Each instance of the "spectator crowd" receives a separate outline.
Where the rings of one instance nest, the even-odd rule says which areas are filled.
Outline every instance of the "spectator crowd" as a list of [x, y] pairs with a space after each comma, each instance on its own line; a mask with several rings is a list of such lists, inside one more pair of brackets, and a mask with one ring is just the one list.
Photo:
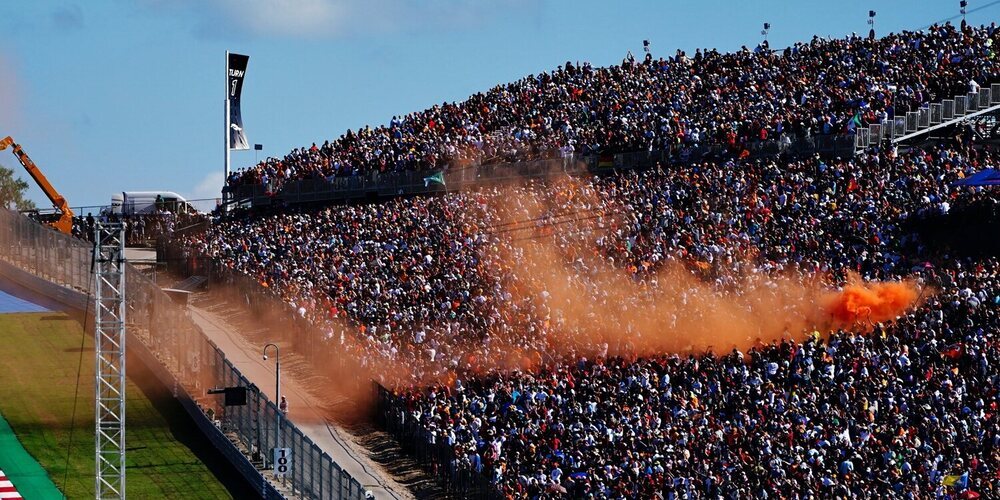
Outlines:
[[[913, 148], [874, 147], [851, 158], [734, 158], [588, 178], [542, 181], [376, 203], [297, 210], [218, 221], [203, 234], [182, 237], [186, 250], [253, 278], [315, 326], [329, 344], [352, 353], [398, 391], [406, 405], [396, 417], [418, 423], [425, 439], [456, 451], [447, 472], [471, 471], [485, 476], [502, 494], [515, 497], [671, 498], [1000, 497], [1000, 427], [998, 423], [1000, 288], [997, 256], [960, 248], [941, 249], [915, 230], [922, 218], [972, 208], [998, 213], [996, 191], [955, 186], [954, 182], [997, 162], [997, 150], [968, 141], [948, 140]], [[555, 71], [502, 86], [460, 104], [442, 105], [266, 162], [233, 177], [230, 185], [374, 171], [435, 169], [461, 157], [524, 159], [569, 147], [574, 151], [647, 150], [682, 141], [735, 143], [774, 136], [835, 133], [995, 79], [993, 26], [962, 29], [941, 25], [877, 39], [817, 39], [779, 51], [745, 49], [731, 54], [706, 51], [600, 69], [569, 63]], [[855, 276], [868, 280], [914, 280], [924, 291], [917, 306], [894, 321], [786, 330], [702, 345], [671, 329], [688, 313], [687, 326], [728, 311], [697, 309], [667, 316], [661, 327], [679, 339], [673, 348], [653, 352], [639, 340], [654, 333], [638, 320], [666, 295], [690, 305], [706, 293], [745, 309], [757, 293], [772, 294], [785, 279], [840, 287]], [[576, 294], [570, 304], [552, 287], [564, 281]], [[594, 323], [618, 330], [615, 335], [593, 337]], [[679, 268], [693, 280], [674, 280], [664, 271]], [[633, 292], [615, 292], [623, 278]]]
[[439, 170], [453, 164], [500, 162], [578, 153], [586, 154], [662, 150], [678, 144], [721, 144], [738, 150], [751, 141], [844, 133], [854, 129], [997, 80], [994, 66], [996, 26], [960, 29], [948, 24], [871, 39], [854, 35], [841, 39], [814, 38], [781, 50], [772, 50], [765, 44], [731, 53], [698, 49], [692, 57], [679, 50], [674, 56], [623, 61], [621, 65], [595, 69], [590, 63], [567, 62], [551, 72], [544, 72], [476, 94], [462, 103], [442, 103], [424, 111], [393, 117], [387, 125], [349, 130], [338, 139], [295, 149], [282, 158], [269, 158], [256, 165], [233, 173], [226, 183], [231, 187], [255, 183], [277, 190], [287, 180], [363, 175], [378, 172]]

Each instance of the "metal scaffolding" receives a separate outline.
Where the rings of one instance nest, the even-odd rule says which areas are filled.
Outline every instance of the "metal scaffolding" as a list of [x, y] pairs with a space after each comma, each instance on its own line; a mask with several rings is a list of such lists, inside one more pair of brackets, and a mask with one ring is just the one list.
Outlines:
[[95, 374], [95, 450], [96, 464], [95, 494], [97, 499], [125, 498], [125, 386], [126, 382], [125, 361], [125, 282], [124, 229], [120, 223], [102, 223], [95, 224], [94, 242], [95, 318], [96, 367]]

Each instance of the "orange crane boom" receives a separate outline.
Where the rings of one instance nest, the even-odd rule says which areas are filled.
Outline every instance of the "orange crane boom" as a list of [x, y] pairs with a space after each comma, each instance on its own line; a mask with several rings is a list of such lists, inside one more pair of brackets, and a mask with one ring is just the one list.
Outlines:
[[52, 203], [54, 207], [60, 214], [59, 218], [49, 224], [53, 227], [64, 234], [71, 234], [74, 214], [65, 198], [55, 190], [41, 171], [24, 151], [19, 144], [15, 143], [12, 137], [8, 136], [0, 141], [0, 151], [12, 146], [12, 152]]

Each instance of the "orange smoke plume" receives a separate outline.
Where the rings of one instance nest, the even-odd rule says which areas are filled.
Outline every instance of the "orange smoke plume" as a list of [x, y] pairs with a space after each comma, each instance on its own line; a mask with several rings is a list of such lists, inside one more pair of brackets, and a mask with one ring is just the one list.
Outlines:
[[[771, 276], [757, 273], [727, 276], [715, 282], [705, 278], [714, 270], [719, 277], [728, 272], [725, 264], [713, 270], [713, 266], [668, 256], [647, 273], [637, 273], [636, 265], [594, 257], [594, 241], [601, 237], [615, 238], [612, 231], [619, 226], [618, 217], [629, 218], [629, 207], [612, 207], [592, 217], [573, 216], [569, 222], [546, 214], [573, 213], [575, 204], [602, 208], [602, 201], [595, 194], [577, 190], [574, 199], [519, 193], [504, 197], [499, 209], [504, 227], [527, 227], [505, 234], [507, 242], [500, 244], [496, 261], [512, 270], [514, 303], [537, 303], [551, 313], [552, 325], [542, 327], [550, 354], [617, 354], [656, 355], [669, 352], [724, 351], [734, 348], [743, 349], [777, 340], [798, 338], [813, 330], [824, 333], [840, 329], [868, 331], [873, 323], [894, 320], [916, 305], [920, 294], [914, 282], [866, 283], [852, 275], [843, 290], [832, 290], [821, 276], [792, 273]], [[550, 231], [542, 231], [536, 226], [511, 221], [549, 221]], [[718, 281], [727, 281], [729, 285], [718, 287]]]
[[[483, 275], [502, 276], [505, 295], [495, 319], [484, 336], [458, 334], [440, 335], [442, 341], [432, 360], [425, 346], [408, 343], [405, 325], [393, 333], [402, 337], [400, 356], [371, 363], [359, 362], [329, 373], [331, 380], [344, 381], [337, 389], [357, 402], [367, 385], [345, 382], [371, 376], [389, 385], [439, 381], [451, 386], [461, 374], [455, 368], [477, 375], [492, 369], [532, 371], [561, 357], [626, 355], [653, 356], [668, 353], [742, 350], [774, 341], [804, 338], [807, 331], [825, 333], [839, 329], [866, 331], [875, 323], [893, 320], [917, 305], [921, 295], [915, 282], [867, 283], [852, 275], [843, 289], [835, 291], [822, 276], [789, 272], [775, 275], [733, 268], [752, 269], [753, 252], [732, 256], [744, 262], [700, 262], [668, 252], [657, 262], [638, 261], [622, 229], [634, 215], [627, 206], [615, 206], [590, 187], [569, 182], [547, 186], [537, 194], [530, 189], [502, 190], [483, 196], [483, 203], [494, 205], [486, 217], [468, 224], [466, 237], [488, 237], [478, 269]], [[346, 352], [361, 353], [361, 361], [379, 346], [365, 334], [352, 341], [353, 335], [346, 335]], [[288, 331], [275, 318], [273, 331]], [[354, 329], [345, 321], [339, 329]], [[442, 325], [428, 325], [431, 332]]]
[[910, 282], [862, 283], [853, 277], [852, 282], [839, 291], [826, 297], [826, 308], [830, 315], [833, 326], [840, 327], [855, 324], [871, 324], [896, 319], [916, 303], [919, 293], [916, 286]]

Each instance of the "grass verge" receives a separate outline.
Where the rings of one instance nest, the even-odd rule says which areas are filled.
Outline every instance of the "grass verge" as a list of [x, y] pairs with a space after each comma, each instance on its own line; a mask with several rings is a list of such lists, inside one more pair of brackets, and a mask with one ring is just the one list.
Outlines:
[[[70, 498], [94, 498], [94, 359], [92, 337], [84, 335], [79, 323], [60, 313], [33, 313], [29, 314], [0, 314], [0, 344], [6, 347], [7, 353], [0, 357], [0, 410], [23, 446], [42, 466], [59, 489]], [[232, 494], [202, 460], [205, 453], [211, 454], [183, 410], [162, 387], [145, 378], [149, 377], [138, 363], [131, 363], [126, 396], [126, 496], [136, 498], [231, 498]], [[70, 433], [74, 401], [76, 405], [75, 428], [70, 441]], [[81, 370], [79, 392], [75, 398], [78, 366]]]

